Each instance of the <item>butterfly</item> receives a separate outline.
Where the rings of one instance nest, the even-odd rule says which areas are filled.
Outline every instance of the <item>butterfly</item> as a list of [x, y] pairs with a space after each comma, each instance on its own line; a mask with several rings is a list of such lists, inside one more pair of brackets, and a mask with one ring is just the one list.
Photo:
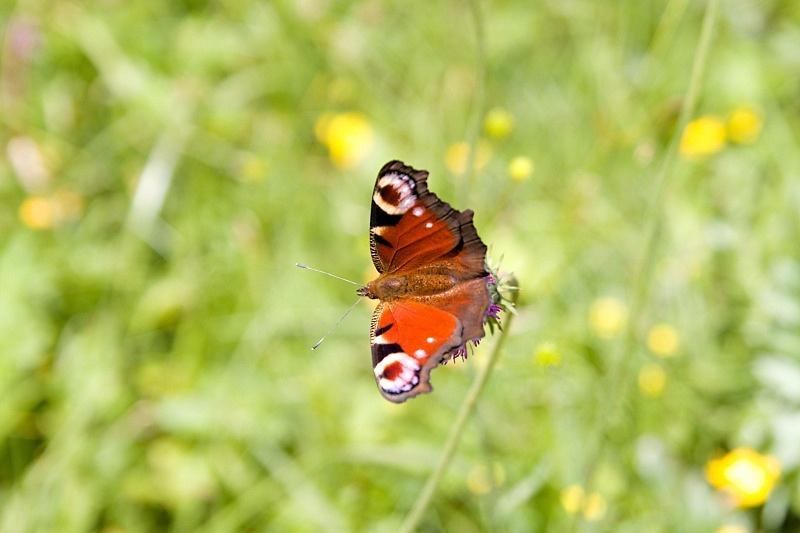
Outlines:
[[371, 345], [373, 368], [379, 390], [386, 399], [398, 403], [433, 390], [429, 381], [430, 372], [441, 362], [466, 354], [467, 342], [477, 343], [483, 336], [487, 313], [492, 302], [489, 287], [492, 278], [486, 268], [486, 247], [475, 230], [472, 210], [458, 211], [429, 191], [427, 185], [428, 171], [414, 169], [397, 160], [384, 164], [377, 177], [372, 197], [370, 225], [370, 243], [372, 260], [380, 276], [357, 291], [359, 295], [379, 300], [371, 321]]

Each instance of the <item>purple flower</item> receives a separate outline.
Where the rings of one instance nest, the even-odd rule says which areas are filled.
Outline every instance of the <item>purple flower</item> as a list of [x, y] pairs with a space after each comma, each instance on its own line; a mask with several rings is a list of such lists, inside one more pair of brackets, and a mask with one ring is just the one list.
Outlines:
[[452, 359], [454, 363], [457, 358], [461, 358], [462, 362], [468, 358], [468, 352], [467, 348], [468, 344], [464, 344], [455, 350], [452, 354]]
[[446, 355], [441, 364], [447, 364], [451, 359], [454, 363], [458, 357], [463, 361], [467, 359], [470, 351], [480, 344], [481, 339], [474, 340], [468, 341], [452, 351]]

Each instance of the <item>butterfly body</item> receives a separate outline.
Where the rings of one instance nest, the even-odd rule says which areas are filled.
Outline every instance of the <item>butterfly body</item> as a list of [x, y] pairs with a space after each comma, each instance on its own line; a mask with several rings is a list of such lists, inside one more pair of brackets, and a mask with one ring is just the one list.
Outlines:
[[386, 301], [390, 301], [403, 298], [412, 298], [422, 300], [446, 292], [456, 286], [458, 282], [462, 280], [444, 267], [434, 267], [421, 269], [405, 274], [385, 273], [365, 287], [365, 295], [371, 298]]
[[379, 390], [388, 400], [399, 403], [424, 392], [430, 392], [429, 374], [439, 363], [464, 352], [468, 342], [475, 342], [484, 336], [485, 317], [491, 301], [485, 264], [486, 249], [472, 223], [473, 211], [458, 212], [427, 189], [428, 172], [416, 170], [398, 161], [391, 161], [380, 170], [373, 193], [370, 235], [372, 260], [380, 276], [357, 291], [360, 295], [380, 300], [372, 318], [371, 339], [374, 371]]

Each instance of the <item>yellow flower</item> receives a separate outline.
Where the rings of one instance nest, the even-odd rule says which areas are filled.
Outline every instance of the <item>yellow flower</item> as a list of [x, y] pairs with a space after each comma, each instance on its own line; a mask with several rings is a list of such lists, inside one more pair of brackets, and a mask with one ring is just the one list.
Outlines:
[[728, 131], [728, 135], [732, 142], [740, 144], [747, 144], [755, 142], [761, 132], [762, 126], [762, 122], [761, 113], [747, 106], [741, 106], [734, 109], [729, 115], [727, 127]]
[[[445, 153], [445, 162], [446, 166], [450, 172], [456, 175], [462, 175], [466, 172], [470, 154], [470, 145], [466, 142], [458, 142], [449, 146]], [[478, 143], [474, 164], [476, 169], [481, 170], [489, 160], [490, 152], [486, 144]]]
[[570, 514], [575, 514], [581, 511], [585, 519], [590, 521], [594, 521], [598, 520], [604, 516], [606, 512], [607, 506], [605, 498], [597, 492], [593, 492], [586, 494], [583, 488], [579, 485], [572, 485], [562, 490], [560, 500], [563, 508]]
[[589, 521], [596, 521], [602, 518], [606, 512], [607, 506], [605, 498], [600, 493], [593, 492], [588, 495], [584, 504], [582, 511], [584, 518]]
[[683, 133], [680, 144], [680, 152], [683, 156], [690, 157], [709, 155], [720, 151], [724, 147], [726, 140], [726, 128], [724, 123], [719, 117], [708, 115], [691, 122], [687, 125]]
[[706, 477], [712, 486], [729, 494], [733, 499], [736, 505], [740, 507], [753, 507], [763, 504], [769, 496], [777, 480], [780, 476], [780, 466], [775, 458], [761, 454], [751, 448], [741, 447], [730, 452], [721, 458], [709, 461], [706, 467]]
[[505, 110], [501, 108], [494, 108], [488, 112], [484, 122], [484, 129], [489, 138], [497, 140], [502, 139], [508, 136], [512, 130], [514, 125], [513, 117]]
[[535, 351], [534, 357], [537, 364], [544, 367], [553, 366], [558, 366], [561, 362], [562, 357], [560, 352], [555, 344], [550, 342], [539, 344]]
[[508, 166], [508, 171], [511, 177], [516, 181], [524, 181], [533, 173], [534, 167], [534, 163], [530, 158], [523, 156], [518, 156], [511, 160]]
[[51, 197], [37, 196], [32, 196], [25, 199], [19, 208], [18, 215], [23, 224], [35, 229], [49, 229], [60, 223], [77, 220], [83, 214], [83, 197], [70, 189], [62, 188], [55, 192]]
[[675, 354], [680, 345], [680, 338], [677, 331], [673, 326], [664, 323], [653, 326], [648, 332], [646, 342], [648, 349], [654, 354], [660, 357], [669, 357]]
[[373, 144], [373, 129], [365, 117], [359, 113], [353, 112], [335, 114], [325, 113], [315, 123], [315, 134], [320, 141], [327, 146], [332, 163], [341, 168], [352, 168], [362, 161]]
[[657, 364], [650, 363], [643, 366], [640, 370], [638, 376], [638, 384], [641, 391], [646, 395], [654, 397], [659, 396], [664, 390], [666, 383], [666, 375], [663, 369]]
[[720, 527], [713, 532], [716, 533], [749, 533], [748, 529], [741, 525], [735, 524], [727, 524]]
[[570, 514], [575, 514], [581, 509], [585, 500], [585, 493], [583, 488], [579, 485], [571, 485], [563, 490], [561, 493], [560, 501], [565, 510]]
[[627, 306], [620, 300], [615, 298], [607, 297], [595, 300], [592, 304], [589, 310], [589, 321], [596, 334], [602, 338], [612, 338], [618, 334], [623, 328], [627, 321]]
[[19, 209], [19, 219], [26, 225], [35, 229], [44, 229], [51, 228], [54, 224], [55, 215], [52, 202], [48, 198], [37, 196], [33, 196], [24, 200]]

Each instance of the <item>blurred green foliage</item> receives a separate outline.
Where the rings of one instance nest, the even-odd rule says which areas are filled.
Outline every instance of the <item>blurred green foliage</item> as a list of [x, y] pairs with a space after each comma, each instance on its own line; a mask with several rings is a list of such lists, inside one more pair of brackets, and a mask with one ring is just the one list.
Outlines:
[[[619, 2], [354, 2], [345, 0], [92, 3], [30, 0], [6, 3], [3, 13], [0, 134], [0, 390], [0, 529], [4, 531], [395, 531], [436, 462], [463, 396], [492, 342], [488, 339], [467, 362], [438, 369], [431, 375], [436, 392], [396, 407], [375, 391], [368, 344], [369, 306], [361, 304], [317, 352], [308, 349], [356, 298], [351, 286], [293, 268], [297, 260], [362, 282], [373, 276], [368, 250], [369, 197], [377, 169], [393, 157], [431, 172], [430, 187], [459, 209], [473, 208], [479, 233], [519, 280], [521, 301], [506, 349], [424, 523], [427, 531], [706, 531], [737, 524], [744, 531], [793, 531], [800, 526], [800, 123], [800, 3], [741, 0], [721, 3], [697, 114], [726, 118], [737, 109], [749, 109], [763, 127], [746, 144], [726, 140], [706, 156], [680, 159], [668, 177], [663, 203], [657, 203], [655, 177], [671, 140], [697, 48], [704, 2]], [[739, 445], [776, 457], [782, 474], [766, 505], [741, 509], [706, 482], [708, 462]], [[321, 117], [356, 112], [370, 128], [352, 164], [331, 159], [319, 131]], [[472, 178], [447, 169], [446, 154], [462, 141], [480, 145]], [[658, 222], [652, 270], [637, 278], [653, 219]], [[659, 355], [658, 324], [678, 346]], [[635, 291], [644, 293], [643, 305], [627, 313]]]

